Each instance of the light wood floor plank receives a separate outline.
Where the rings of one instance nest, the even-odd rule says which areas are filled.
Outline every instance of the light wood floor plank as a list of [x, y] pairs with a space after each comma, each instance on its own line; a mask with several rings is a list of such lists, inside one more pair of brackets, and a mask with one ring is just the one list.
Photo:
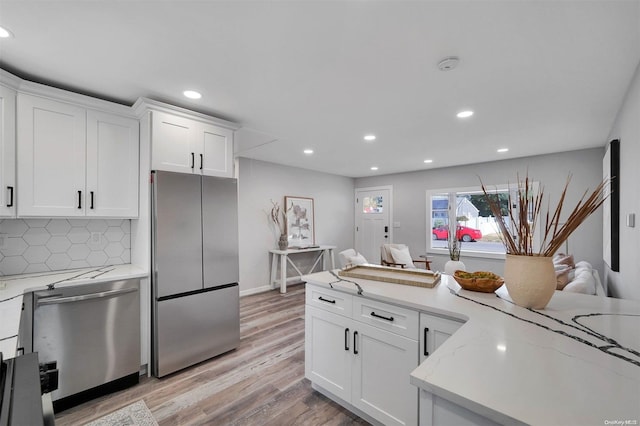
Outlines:
[[287, 294], [280, 294], [278, 290], [242, 297], [240, 301], [241, 341], [237, 349], [164, 378], [143, 378], [139, 384], [126, 390], [102, 397], [57, 414], [55, 423], [60, 426], [84, 424], [139, 400], [143, 399], [160, 425], [306, 425], [362, 425], [367, 423], [312, 389], [309, 381], [304, 376], [304, 285], [289, 286]]

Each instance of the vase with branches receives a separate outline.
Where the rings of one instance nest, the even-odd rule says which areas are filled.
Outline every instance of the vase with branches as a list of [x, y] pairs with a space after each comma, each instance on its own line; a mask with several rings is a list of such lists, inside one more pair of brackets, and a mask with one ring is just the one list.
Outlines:
[[[481, 180], [481, 188], [499, 229], [499, 235], [505, 247], [506, 255], [504, 278], [510, 296], [516, 304], [530, 308], [544, 308], [551, 298], [556, 288], [556, 278], [551, 256], [557, 252], [573, 232], [592, 214], [601, 206], [608, 194], [604, 194], [609, 180], [604, 180], [588, 195], [588, 190], [584, 192], [581, 198], [566, 219], [561, 219], [571, 177], [569, 174], [556, 207], [552, 208], [548, 199], [544, 208], [545, 195], [543, 186], [536, 186], [527, 174], [523, 180], [517, 177], [517, 187], [514, 196], [509, 195], [507, 214], [504, 214], [497, 192], [490, 192]], [[539, 243], [535, 241], [538, 225], [542, 231]]]
[[448, 249], [450, 260], [445, 263], [444, 270], [445, 274], [452, 275], [454, 274], [456, 270], [466, 270], [464, 263], [460, 259], [462, 243], [457, 237], [457, 223], [452, 226], [449, 226], [448, 237]]
[[272, 206], [270, 213], [270, 218], [272, 222], [276, 228], [279, 234], [278, 243], [278, 248], [281, 250], [286, 250], [288, 247], [287, 222], [287, 213], [293, 206], [287, 209], [285, 205], [285, 209], [282, 209], [277, 201], [271, 200]]

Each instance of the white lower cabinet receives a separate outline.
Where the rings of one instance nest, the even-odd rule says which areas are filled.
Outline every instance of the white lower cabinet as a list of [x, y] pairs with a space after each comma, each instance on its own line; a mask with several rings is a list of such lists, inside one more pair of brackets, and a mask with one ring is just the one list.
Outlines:
[[[418, 389], [409, 382], [410, 372], [418, 366], [418, 341], [387, 330], [388, 326], [399, 317], [406, 316], [406, 309], [378, 302], [372, 310], [367, 309], [368, 323], [357, 320], [361, 312], [362, 298], [353, 298], [342, 293], [307, 285], [307, 296], [305, 332], [305, 376], [315, 384], [374, 419], [386, 425], [418, 425]], [[354, 305], [353, 309], [335, 309], [339, 302]], [[414, 312], [415, 325], [410, 328], [416, 328], [419, 316]], [[380, 327], [369, 323], [371, 321], [379, 321]], [[380, 319], [376, 315], [387, 317]]]
[[[466, 426], [475, 425], [495, 425], [496, 423], [452, 402], [432, 394], [424, 390], [420, 390], [419, 409], [421, 426], [446, 425]], [[422, 362], [462, 326], [463, 322], [450, 318], [445, 318], [440, 316], [420, 313], [420, 362]]]

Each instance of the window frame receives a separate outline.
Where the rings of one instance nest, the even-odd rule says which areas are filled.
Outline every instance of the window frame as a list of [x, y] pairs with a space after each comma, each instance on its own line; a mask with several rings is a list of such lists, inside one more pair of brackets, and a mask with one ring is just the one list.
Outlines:
[[[458, 194], [483, 194], [481, 186], [476, 186], [472, 187], [456, 187], [440, 189], [430, 189], [426, 190], [426, 210], [425, 221], [427, 234], [425, 235], [426, 241], [426, 254], [449, 256], [448, 248], [432, 247], [432, 240], [431, 236], [432, 224], [432, 196], [447, 194], [449, 197], [449, 206], [451, 206], [451, 199], [455, 200]], [[506, 257], [506, 249], [504, 253], [489, 252], [470, 249], [468, 244], [463, 246], [462, 256], [466, 257], [470, 257], [490, 259], [499, 259], [504, 260]], [[488, 192], [505, 191], [511, 192], [512, 200], [517, 200], [516, 194], [518, 187], [518, 183], [507, 183], [487, 186]], [[541, 229], [540, 224], [536, 224], [534, 235], [534, 246], [539, 246]], [[456, 212], [449, 209], [448, 216], [450, 221], [456, 219]], [[531, 182], [531, 187], [533, 191], [537, 192], [539, 187], [539, 182]], [[518, 209], [515, 205], [509, 208]]]

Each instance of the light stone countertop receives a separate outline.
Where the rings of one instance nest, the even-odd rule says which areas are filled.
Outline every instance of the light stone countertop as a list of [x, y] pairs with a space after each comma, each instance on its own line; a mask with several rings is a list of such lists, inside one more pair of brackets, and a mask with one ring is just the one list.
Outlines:
[[147, 272], [140, 268], [130, 264], [124, 265], [115, 265], [81, 269], [0, 277], [0, 351], [5, 359], [11, 358], [15, 356], [22, 305], [23, 294], [33, 291], [46, 289], [48, 285], [54, 284], [56, 288], [125, 279], [144, 278], [148, 276]]
[[[410, 378], [412, 384], [499, 423], [510, 424], [518, 422], [537, 425], [601, 425], [620, 420], [640, 423], [640, 302], [571, 293], [556, 292], [545, 310], [530, 310], [514, 305], [502, 287], [495, 295], [462, 290], [452, 277], [443, 274], [441, 283], [432, 289], [350, 278], [360, 284], [366, 297], [427, 312], [465, 320], [465, 324], [413, 371]], [[328, 287], [331, 282], [334, 289], [357, 295], [354, 283], [342, 282], [328, 272], [320, 272], [302, 277], [306, 282]]]

